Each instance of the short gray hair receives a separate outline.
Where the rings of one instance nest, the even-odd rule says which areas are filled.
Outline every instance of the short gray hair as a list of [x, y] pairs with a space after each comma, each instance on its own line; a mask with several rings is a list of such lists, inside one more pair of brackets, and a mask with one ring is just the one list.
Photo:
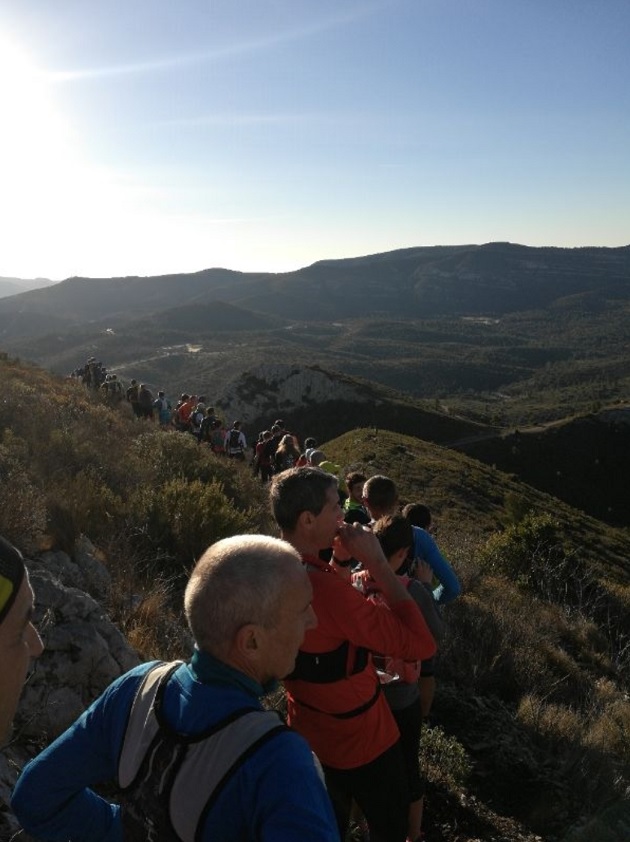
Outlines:
[[184, 606], [189, 627], [198, 647], [218, 657], [224, 654], [234, 639], [238, 630], [248, 623], [254, 623], [271, 629], [276, 621], [292, 565], [301, 566], [301, 557], [291, 545], [284, 541], [273, 537], [256, 535], [241, 535], [221, 540], [209, 547], [194, 568], [185, 591]]

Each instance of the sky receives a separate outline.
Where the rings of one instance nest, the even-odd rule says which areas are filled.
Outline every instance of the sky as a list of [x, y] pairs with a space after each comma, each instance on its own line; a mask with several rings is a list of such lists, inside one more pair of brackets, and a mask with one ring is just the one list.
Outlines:
[[217, 266], [243, 271], [287, 272], [324, 259], [351, 257], [417, 246], [509, 241], [534, 246], [621, 246], [630, 241], [630, 4], [625, 0], [109, 0], [2, 0], [0, 7], [0, 276], [26, 278], [104, 277], [192, 272]]

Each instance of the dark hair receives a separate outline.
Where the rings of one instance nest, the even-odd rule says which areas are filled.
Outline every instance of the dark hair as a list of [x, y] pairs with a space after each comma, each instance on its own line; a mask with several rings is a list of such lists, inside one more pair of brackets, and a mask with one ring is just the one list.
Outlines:
[[304, 449], [315, 448], [317, 445], [316, 439], [312, 437], [307, 437], [304, 442]]
[[394, 515], [387, 515], [381, 518], [374, 524], [372, 528], [378, 539], [385, 555], [388, 559], [397, 551], [404, 548], [407, 549], [411, 547], [413, 543], [413, 531], [411, 523], [401, 515], [398, 514]]
[[431, 526], [431, 511], [426, 505], [419, 503], [410, 503], [405, 506], [402, 511], [403, 516], [413, 525], [426, 529]]
[[365, 483], [366, 479], [365, 475], [359, 472], [351, 472], [346, 476], [345, 481], [347, 486], [349, 490], [355, 485], [362, 483]]
[[308, 511], [317, 516], [322, 510], [326, 502], [326, 494], [329, 488], [337, 486], [337, 479], [333, 475], [319, 469], [311, 467], [291, 468], [273, 477], [270, 489], [270, 500], [272, 512], [279, 527], [284, 531], [293, 531], [302, 512]]
[[389, 512], [396, 504], [398, 500], [398, 494], [395, 483], [389, 478], [382, 475], [375, 475], [367, 480], [364, 486], [363, 494], [369, 506], [377, 510], [377, 512]]

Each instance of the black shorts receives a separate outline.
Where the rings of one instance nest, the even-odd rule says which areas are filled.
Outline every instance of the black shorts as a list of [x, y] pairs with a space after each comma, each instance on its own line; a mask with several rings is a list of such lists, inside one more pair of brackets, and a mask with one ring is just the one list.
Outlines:
[[408, 809], [410, 801], [406, 783], [405, 764], [402, 755], [401, 741], [399, 739], [394, 745], [370, 763], [356, 768], [342, 770], [324, 766], [326, 784], [336, 817], [341, 839], [344, 839], [349, 822], [351, 803], [353, 798], [362, 810], [374, 837], [385, 842], [405, 842], [407, 830]]
[[410, 802], [416, 801], [423, 797], [426, 787], [426, 783], [420, 772], [419, 750], [422, 721], [422, 715], [420, 697], [410, 705], [399, 710], [392, 711], [401, 735], [401, 741], [407, 777]]

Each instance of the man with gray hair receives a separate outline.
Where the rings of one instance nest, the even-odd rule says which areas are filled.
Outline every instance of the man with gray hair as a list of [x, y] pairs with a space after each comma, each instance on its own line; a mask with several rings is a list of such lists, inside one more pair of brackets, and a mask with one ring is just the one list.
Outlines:
[[[307, 743], [284, 725], [275, 711], [264, 711], [259, 699], [292, 670], [306, 631], [316, 625], [310, 582], [294, 549], [284, 541], [262, 536], [238, 536], [217, 542], [206, 551], [194, 569], [184, 594], [185, 613], [196, 645], [189, 662], [143, 664], [120, 678], [62, 735], [24, 769], [11, 804], [26, 830], [40, 839], [71, 839], [75, 842], [132, 842], [188, 840], [287, 842], [338, 842], [338, 834], [329, 800]], [[117, 804], [103, 798], [90, 787], [109, 780], [118, 786]]]

